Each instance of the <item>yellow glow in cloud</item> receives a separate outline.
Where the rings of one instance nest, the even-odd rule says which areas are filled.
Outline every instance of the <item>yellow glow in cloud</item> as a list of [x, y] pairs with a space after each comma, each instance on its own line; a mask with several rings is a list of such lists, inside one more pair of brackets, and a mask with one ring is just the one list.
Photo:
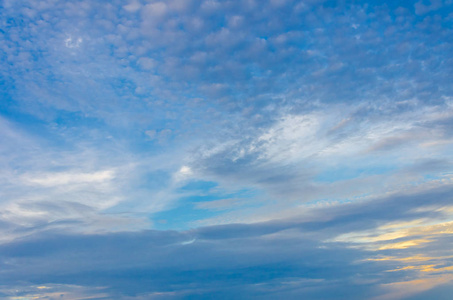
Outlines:
[[[453, 221], [436, 223], [432, 220], [424, 219], [419, 219], [407, 222], [390, 223], [379, 227], [373, 230], [354, 232], [338, 236], [334, 241], [347, 242], [351, 243], [366, 244], [366, 248], [371, 250], [404, 249], [410, 247], [417, 246], [422, 243], [426, 243], [430, 241], [430, 237], [447, 234], [453, 234]], [[424, 238], [394, 243], [390, 243], [383, 245], [378, 245], [374, 246], [373, 244], [379, 242], [390, 241], [403, 238], [409, 238], [413, 236], [422, 236]], [[450, 211], [450, 207], [445, 207], [441, 210], [448, 212]]]
[[410, 247], [417, 246], [421, 244], [430, 242], [430, 240], [426, 239], [418, 239], [416, 240], [411, 240], [402, 242], [392, 243], [386, 244], [379, 247], [378, 250], [398, 249], [405, 249]]
[[436, 259], [449, 258], [453, 257], [453, 256], [441, 257], [428, 257], [420, 255], [413, 255], [415, 256], [405, 257], [398, 257], [388, 256], [384, 257], [374, 258], [367, 259], [367, 261], [393, 261], [408, 262], [412, 262], [427, 261]]
[[433, 270], [435, 266], [437, 266], [436, 264], [432, 264], [430, 265], [426, 265], [412, 266], [408, 266], [395, 269], [386, 271], [389, 272], [404, 271], [409, 270], [419, 270], [423, 272], [430, 272], [430, 270]]
[[435, 266], [425, 266], [427, 267], [420, 270], [423, 272], [448, 272], [453, 271], [453, 266], [444, 267], [440, 268], [436, 268], [434, 267], [438, 265], [433, 265]]
[[408, 228], [421, 224], [427, 220], [425, 219], [418, 219], [414, 220], [406, 222], [395, 222], [389, 223], [385, 225], [378, 227], [378, 229], [384, 229], [382, 230], [389, 229], [395, 229]]

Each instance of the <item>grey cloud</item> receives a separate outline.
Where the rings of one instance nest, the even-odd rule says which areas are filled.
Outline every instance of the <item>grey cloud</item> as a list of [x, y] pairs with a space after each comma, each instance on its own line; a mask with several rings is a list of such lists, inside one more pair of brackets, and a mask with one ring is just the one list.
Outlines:
[[[396, 196], [359, 203], [314, 210], [312, 214], [322, 216], [319, 221], [308, 221], [293, 219], [251, 224], [239, 224], [205, 227], [183, 232], [169, 231], [155, 231], [131, 232], [91, 235], [70, 235], [48, 231], [0, 245], [0, 256], [4, 267], [0, 273], [2, 282], [12, 285], [22, 282], [34, 285], [57, 284], [74, 284], [82, 286], [104, 286], [103, 292], [120, 299], [155, 292], [173, 292], [163, 298], [208, 297], [230, 297], [241, 294], [245, 298], [261, 296], [271, 298], [277, 295], [287, 295], [291, 298], [305, 296], [311, 298], [338, 298], [338, 293], [342, 293], [344, 299], [360, 299], [380, 294], [379, 284], [418, 277], [413, 271], [387, 273], [386, 278], [380, 275], [385, 270], [396, 268], [396, 264], [374, 262], [365, 260], [379, 254], [393, 255], [401, 251], [383, 250], [377, 253], [351, 248], [342, 243], [324, 242], [335, 236], [357, 230], [372, 229], [388, 222], [400, 221], [429, 216], [430, 212], [414, 212], [414, 208], [435, 205], [447, 205], [451, 203], [451, 188], [434, 190], [421, 194]], [[425, 254], [441, 256], [449, 253], [449, 237], [438, 239], [424, 247]], [[405, 254], [410, 257], [416, 250], [406, 249]]]
[[451, 160], [447, 159], [427, 159], [423, 160], [418, 161], [420, 162], [413, 163], [415, 164], [406, 171], [418, 173], [421, 172], [438, 172], [447, 171], [451, 170], [453, 165], [452, 164]]
[[[8, 266], [1, 273], [2, 281], [13, 284], [19, 280], [25, 280], [34, 284], [43, 284], [50, 283], [86, 285], [109, 286], [106, 291], [112, 294], [127, 295], [135, 295], [148, 292], [180, 291], [203, 297], [213, 294], [224, 295], [239, 295], [243, 292], [249, 296], [264, 293], [256, 284], [275, 281], [275, 284], [294, 278], [322, 278], [335, 281], [334, 273], [341, 272], [343, 276], [353, 276], [352, 266], [345, 266], [343, 262], [358, 258], [356, 251], [344, 249], [317, 249], [316, 243], [302, 240], [267, 240], [259, 235], [244, 240], [232, 239], [227, 242], [222, 239], [200, 239], [189, 245], [180, 244], [190, 238], [187, 234], [166, 232], [135, 233], [103, 236], [66, 236], [42, 237], [35, 240], [19, 242], [1, 247], [2, 257], [9, 261]], [[316, 259], [326, 260], [330, 262], [329, 267], [317, 268]], [[234, 292], [217, 286], [221, 283], [234, 287]], [[27, 275], [24, 279], [24, 264], [28, 260]], [[337, 255], [332, 256], [333, 250]]]

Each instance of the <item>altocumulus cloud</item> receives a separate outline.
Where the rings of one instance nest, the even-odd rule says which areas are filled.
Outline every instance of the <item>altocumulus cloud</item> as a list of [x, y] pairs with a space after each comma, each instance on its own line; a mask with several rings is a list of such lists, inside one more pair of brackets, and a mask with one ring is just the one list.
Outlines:
[[3, 1], [0, 5], [0, 297], [7, 299], [381, 299], [448, 299], [453, 291], [453, 196], [453, 91], [450, 83], [453, 72], [453, 1], [326, 1], [322, 0], [216, 1], [211, 0], [127, 1]]

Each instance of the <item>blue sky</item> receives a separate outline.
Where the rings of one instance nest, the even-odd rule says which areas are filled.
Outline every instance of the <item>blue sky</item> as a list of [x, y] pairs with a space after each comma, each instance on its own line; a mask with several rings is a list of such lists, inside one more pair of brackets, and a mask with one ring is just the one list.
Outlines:
[[392, 1], [256, 0], [230, 1], [199, 0], [67, 1], [1, 1], [0, 10], [0, 299], [253, 299], [449, 299], [453, 289], [453, 121], [453, 0]]

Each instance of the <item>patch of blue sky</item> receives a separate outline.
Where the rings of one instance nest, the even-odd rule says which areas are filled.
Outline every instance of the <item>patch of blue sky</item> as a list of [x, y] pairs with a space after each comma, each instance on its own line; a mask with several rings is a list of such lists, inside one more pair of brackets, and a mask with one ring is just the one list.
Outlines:
[[208, 192], [212, 189], [218, 186], [218, 183], [212, 181], [208, 181], [196, 180], [197, 181], [192, 181], [181, 187], [179, 191], [185, 192], [183, 191], [198, 191], [204, 193]]
[[[212, 211], [195, 209], [192, 202], [185, 202], [181, 200], [176, 208], [160, 212], [153, 214], [150, 218], [152, 222], [154, 229], [161, 230], [186, 230], [194, 227], [193, 222], [199, 220], [206, 219], [220, 214], [220, 212], [214, 212]], [[197, 199], [203, 199], [215, 200], [215, 197], [210, 197], [206, 196], [204, 197], [200, 197]]]
[[259, 191], [247, 189], [241, 190], [231, 193], [217, 189], [218, 184], [214, 182], [195, 181], [178, 190], [185, 193], [190, 192], [194, 195], [179, 198], [174, 206], [167, 210], [155, 213], [150, 216], [154, 228], [160, 230], [186, 230], [198, 226], [198, 222], [208, 219], [213, 218], [238, 209], [250, 208], [252, 207], [257, 208], [263, 205], [255, 201], [251, 201], [261, 194]]
[[33, 115], [19, 110], [17, 104], [14, 100], [14, 98], [9, 95], [5, 95], [0, 102], [0, 115], [4, 118], [13, 123], [17, 126], [24, 130], [30, 131], [34, 134], [39, 135], [48, 134], [48, 122], [45, 121]]
[[[200, 188], [193, 188], [188, 191], [197, 191], [196, 195], [186, 197], [181, 200], [184, 202], [189, 202], [193, 203], [200, 202], [204, 202], [223, 199], [250, 199], [259, 196], [262, 192], [252, 189], [242, 189], [237, 191], [231, 192], [221, 189], [214, 189], [219, 185], [214, 182], [205, 182], [201, 181]], [[184, 189], [181, 190], [184, 191]]]
[[426, 180], [436, 180], [441, 178], [442, 176], [431, 174], [426, 174], [428, 175], [424, 175], [423, 178]]

